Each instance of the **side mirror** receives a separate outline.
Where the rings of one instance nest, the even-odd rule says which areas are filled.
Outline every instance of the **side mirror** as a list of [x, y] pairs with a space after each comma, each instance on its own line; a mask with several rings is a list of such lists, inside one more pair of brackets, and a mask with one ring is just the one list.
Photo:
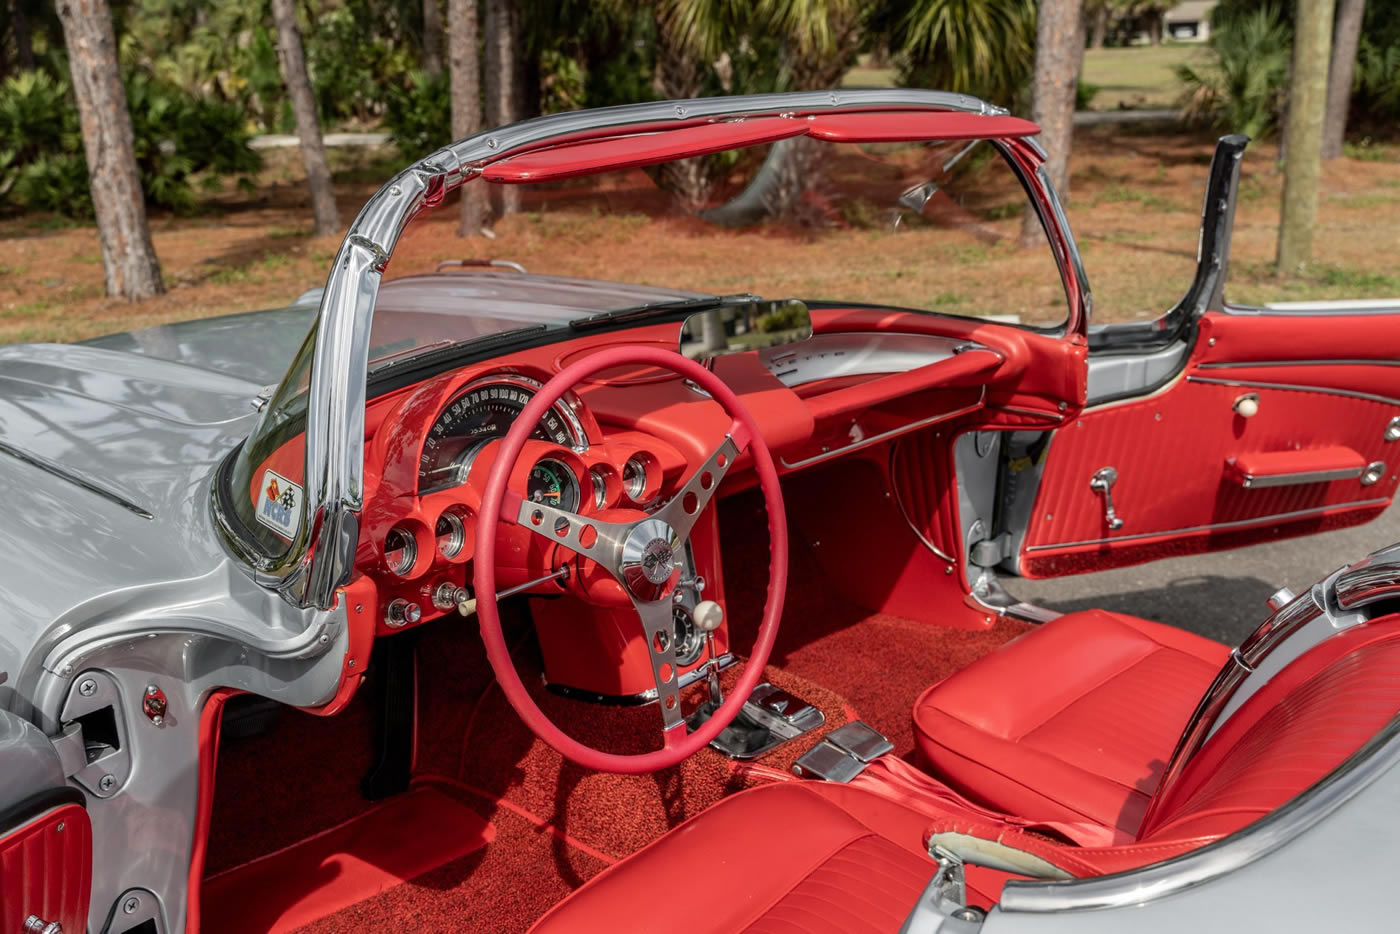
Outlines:
[[703, 363], [717, 356], [804, 341], [812, 335], [812, 328], [809, 310], [805, 303], [795, 299], [772, 301], [755, 301], [727, 305], [691, 315], [682, 325], [679, 343], [679, 351], [689, 358]]

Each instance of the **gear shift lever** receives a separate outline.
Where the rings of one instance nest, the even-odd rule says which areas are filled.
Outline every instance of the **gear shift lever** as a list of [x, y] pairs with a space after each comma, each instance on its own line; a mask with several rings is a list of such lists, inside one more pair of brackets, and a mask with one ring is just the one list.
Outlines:
[[698, 603], [692, 612], [692, 620], [697, 627], [706, 633], [706, 640], [709, 656], [707, 667], [707, 678], [710, 702], [716, 706], [722, 703], [723, 699], [719, 681], [719, 661], [713, 633], [722, 625], [724, 616], [723, 608], [715, 601], [705, 600]]

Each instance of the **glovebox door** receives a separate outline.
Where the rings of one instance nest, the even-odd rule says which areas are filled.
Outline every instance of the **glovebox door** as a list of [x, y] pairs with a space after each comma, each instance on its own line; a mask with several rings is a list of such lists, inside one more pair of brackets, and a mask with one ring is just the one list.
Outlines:
[[1210, 551], [1359, 524], [1376, 518], [1394, 498], [1400, 469], [1400, 302], [1262, 309], [1232, 308], [1203, 315], [1186, 366], [1163, 387], [1143, 396], [1087, 407], [1079, 418], [1054, 433], [1044, 457], [1036, 502], [1017, 557], [1019, 572], [1028, 577], [1049, 577], [1138, 563], [1162, 557]]

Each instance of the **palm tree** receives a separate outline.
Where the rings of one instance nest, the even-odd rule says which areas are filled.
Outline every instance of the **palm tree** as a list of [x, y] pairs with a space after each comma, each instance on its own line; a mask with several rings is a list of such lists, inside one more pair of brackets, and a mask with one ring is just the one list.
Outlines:
[[[482, 126], [481, 83], [481, 68], [478, 48], [479, 26], [476, 0], [448, 0], [448, 56], [450, 65], [451, 127], [453, 139], [462, 139], [479, 131]], [[469, 181], [461, 187], [461, 208], [459, 236], [481, 235], [485, 228], [485, 200], [484, 182]]]
[[1033, 0], [897, 0], [881, 20], [889, 47], [901, 53], [907, 61], [900, 79], [903, 84], [971, 94], [1004, 106], [1013, 106], [1029, 84], [1035, 52], [1037, 3]]

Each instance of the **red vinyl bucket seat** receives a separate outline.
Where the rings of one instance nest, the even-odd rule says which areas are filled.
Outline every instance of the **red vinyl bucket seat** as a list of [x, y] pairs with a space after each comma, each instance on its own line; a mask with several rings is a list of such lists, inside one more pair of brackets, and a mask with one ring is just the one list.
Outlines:
[[[1016, 801], [1053, 805], [1075, 819], [989, 811], [901, 761], [878, 760], [849, 786], [807, 781], [772, 784], [729, 797], [590, 881], [537, 922], [536, 934], [685, 930], [691, 934], [871, 934], [898, 931], [934, 871], [928, 845], [1001, 857], [1002, 868], [967, 865], [968, 903], [985, 907], [995, 903], [1007, 878], [1083, 878], [1145, 866], [1213, 842], [1264, 816], [1323, 778], [1395, 717], [1400, 707], [1400, 614], [1343, 630], [1301, 654], [1245, 701], [1150, 799], [1150, 817], [1130, 834], [1121, 829], [1121, 811], [1131, 801], [1134, 814], [1148, 809], [1128, 761], [1135, 754], [1144, 768], [1170, 756], [1175, 737], [1162, 722], [1145, 738], [1112, 725], [1164, 705], [1181, 713], [1175, 727], [1181, 733], [1199, 696], [1188, 698], [1174, 680], [1195, 679], [1194, 662], [1224, 655], [1223, 647], [1131, 618], [1089, 612], [1062, 617], [972, 666], [942, 684], [959, 688], [983, 687], [992, 722], [1007, 722], [1017, 712], [1005, 703], [1006, 695], [1039, 700], [1044, 692], [1058, 690], [1060, 716], [1025, 715], [1024, 723], [1056, 725], [1069, 707], [1084, 705], [1097, 713], [1070, 721], [1087, 731], [1094, 724], [1109, 724], [1100, 743], [1085, 735], [1070, 735], [1063, 768], [1047, 766], [1047, 791], [1027, 771], [1015, 775]], [[1087, 656], [1083, 663], [1095, 676], [1073, 687], [1056, 683], [1055, 664]], [[684, 878], [700, 878], [709, 894], [700, 907], [678, 907], [676, 893]], [[1105, 643], [1070, 651], [1066, 643], [1092, 632]], [[1018, 738], [1002, 736], [986, 747], [1000, 754]], [[1055, 755], [1036, 748], [1027, 761], [1045, 764]], [[1096, 826], [1087, 811], [1109, 814], [1114, 822]], [[1102, 762], [1117, 769], [1110, 778], [1090, 771]], [[1115, 714], [1094, 695], [1096, 687], [1119, 707]], [[965, 777], [997, 774], [979, 762]], [[1136, 687], [1117, 683], [1124, 674], [1143, 683]], [[1177, 678], [1156, 682], [1152, 673], [1166, 671]], [[1071, 786], [1074, 774], [1085, 775], [1083, 790]], [[1110, 749], [1120, 739], [1131, 754]], [[959, 847], [969, 837], [979, 845]]]
[[1150, 798], [1194, 710], [1230, 653], [1226, 646], [1169, 626], [1121, 614], [1092, 610], [1064, 615], [1030, 632], [931, 687], [916, 701], [913, 714], [917, 751], [927, 769], [966, 796], [1003, 812], [1048, 821], [1088, 821], [1115, 829], [1119, 840], [1131, 839], [1139, 829]]

